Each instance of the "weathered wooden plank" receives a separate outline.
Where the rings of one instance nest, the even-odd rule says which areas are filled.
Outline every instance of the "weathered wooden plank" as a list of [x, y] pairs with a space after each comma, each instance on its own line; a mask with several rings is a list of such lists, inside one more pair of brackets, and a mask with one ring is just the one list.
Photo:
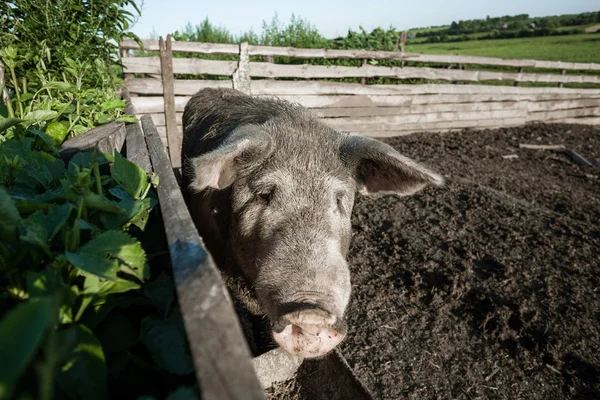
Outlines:
[[[155, 126], [164, 126], [165, 122], [164, 113], [154, 113], [150, 114], [145, 114], [150, 116], [152, 119]], [[176, 119], [177, 125], [182, 125], [182, 118], [183, 114], [182, 112], [178, 112], [177, 114], [176, 112]]]
[[230, 297], [212, 258], [202, 244], [181, 193], [166, 152], [150, 117], [144, 116], [141, 121], [154, 169], [160, 180], [158, 192], [168, 242], [179, 301], [203, 399], [215, 400], [228, 399], [264, 399], [265, 397], [253, 368], [248, 347], [246, 343]]
[[[125, 148], [126, 148], [126, 157], [141, 168], [148, 173], [152, 171], [152, 168], [146, 143], [142, 132], [139, 123], [131, 123], [126, 125], [126, 132], [127, 132]], [[126, 87], [122, 91], [122, 97], [126, 102], [125, 114], [135, 116], [135, 111], [131, 102], [131, 98]]]
[[563, 119], [560, 121], [561, 123], [572, 124], [581, 124], [592, 125], [596, 125], [600, 126], [600, 117], [590, 117], [588, 118], [567, 118]]
[[[429, 63], [466, 64], [493, 65], [503, 66], [560, 69], [575, 70], [600, 70], [600, 63], [579, 63], [555, 61], [507, 59], [488, 57], [444, 54], [411, 53], [386, 51], [350, 50], [324, 49], [307, 49], [287, 47], [255, 46], [249, 45], [249, 56], [283, 56], [299, 58], [353, 59], [381, 59]], [[238, 49], [236, 45], [205, 43], [175, 42], [173, 51], [207, 54], [238, 54]], [[158, 40], [143, 40], [146, 50], [158, 51]], [[132, 49], [139, 49], [138, 44], [131, 40], [125, 40], [121, 42], [121, 48]]]
[[332, 118], [322, 119], [323, 122], [333, 126], [355, 126], [380, 125], [390, 125], [432, 123], [447, 121], [470, 121], [484, 119], [490, 119], [522, 118], [525, 120], [529, 114], [526, 110], [513, 109], [515, 110], [508, 110], [479, 111], [471, 112], [444, 112], [424, 113], [401, 115], [340, 118]]
[[[174, 91], [175, 95], [192, 95], [201, 89], [206, 88], [232, 88], [232, 80], [178, 80], [177, 78], [174, 82]], [[162, 95], [162, 81], [148, 78], [137, 78], [127, 82], [126, 85], [130, 92], [131, 93]]]
[[[572, 94], [490, 94], [459, 95], [432, 94], [419, 96], [403, 95], [391, 95], [387, 96], [373, 95], [354, 96], [350, 95], [332, 96], [276, 96], [282, 99], [297, 103], [309, 108], [348, 108], [397, 107], [416, 105], [453, 103], [520, 101], [530, 101], [565, 100], [580, 99], [584, 95]], [[132, 98], [132, 102], [138, 114], [161, 113], [164, 109], [162, 97], [138, 97]], [[182, 112], [191, 96], [175, 96], [176, 112]], [[587, 99], [598, 99], [600, 95], [587, 95]], [[274, 97], [272, 96], [256, 96], [260, 97]]]
[[[177, 74], [198, 74], [221, 75], [228, 76], [233, 74], [237, 67], [237, 61], [206, 60], [194, 58], [190, 59], [180, 58], [173, 58], [173, 72]], [[122, 60], [125, 73], [135, 73], [160, 74], [160, 57], [130, 57]]]
[[[540, 101], [511, 101], [464, 103], [432, 104], [422, 105], [412, 105], [401, 107], [377, 107], [355, 108], [321, 108], [312, 110], [317, 115], [325, 118], [338, 117], [363, 117], [389, 115], [421, 114], [439, 112], [466, 112], [481, 111], [504, 110], [516, 110], [523, 109], [531, 112], [536, 111], [547, 111], [564, 109], [600, 106], [600, 98], [595, 99]], [[164, 117], [161, 122], [157, 122], [157, 124], [164, 124]]]
[[381, 131], [396, 131], [417, 129], [430, 130], [456, 128], [463, 128], [483, 126], [500, 126], [504, 124], [523, 124], [527, 122], [527, 118], [522, 117], [516, 118], [501, 118], [455, 121], [438, 121], [418, 123], [373, 123], [369, 122], [363, 123], [345, 123], [334, 119], [325, 121], [327, 124], [335, 129], [343, 131], [356, 132]]
[[[208, 54], [227, 54], [234, 55], [239, 54], [239, 46], [235, 44], [206, 43], [194, 42], [185, 42], [173, 41], [172, 51], [177, 52], [182, 52]], [[142, 40], [145, 51], [159, 51], [160, 48], [158, 40]], [[120, 43], [120, 47], [125, 49], [142, 50], [134, 40], [129, 39], [125, 39]]]
[[[277, 96], [278, 98], [297, 103], [309, 108], [331, 108], [356, 107], [360, 108], [371, 107], [394, 107], [415, 105], [436, 104], [511, 101], [529, 101], [562, 100], [576, 99], [581, 98], [581, 95], [573, 94], [564, 95], [556, 94], [507, 94], [497, 95], [499, 94], [450, 95], [438, 94], [412, 96], [408, 95], [390, 96], [371, 95], [357, 96], [346, 95], [336, 96]], [[588, 98], [600, 98], [597, 94]]]
[[496, 81], [534, 82], [596, 83], [600, 83], [600, 76], [590, 75], [570, 75], [523, 73], [511, 73], [484, 71], [447, 69], [422, 67], [389, 67], [366, 65], [359, 67], [333, 66], [277, 64], [254, 62], [250, 64], [250, 76], [274, 78], [280, 77], [297, 78], [340, 78], [363, 77], [383, 77], [401, 79], [422, 79], [452, 81], [464, 81], [473, 82]]
[[68, 160], [77, 152], [82, 151], [90, 151], [97, 147], [98, 151], [112, 154], [114, 150], [121, 151], [123, 147], [127, 133], [123, 122], [113, 122], [92, 129], [80, 135], [67, 140], [59, 147], [59, 155], [61, 159]]
[[415, 114], [399, 116], [383, 116], [360, 118], [346, 118], [324, 119], [322, 121], [339, 130], [358, 132], [373, 130], [381, 131], [411, 129], [415, 128], [426, 129], [468, 127], [478, 126], [482, 123], [489, 125], [491, 121], [507, 121], [511, 123], [520, 121], [524, 123], [529, 122], [540, 122], [559, 121], [564, 118], [600, 116], [600, 108], [594, 107], [589, 108], [536, 112], [530, 113], [525, 110], [508, 110], [473, 112], [457, 112], [422, 114]]
[[587, 108], [581, 108], [562, 110], [545, 111], [535, 112], [529, 113], [528, 118], [529, 121], [557, 121], [561, 120], [565, 118], [586, 117], [591, 117], [600, 116], [600, 107], [589, 107]]
[[[156, 126], [157, 131], [158, 131], [160, 136], [165, 138], [166, 140], [166, 127], [164, 126]], [[182, 125], [177, 125], [177, 131], [179, 135], [182, 135], [183, 133], [183, 129]]]
[[542, 150], [563, 150], [567, 148], [563, 145], [547, 145], [529, 144], [525, 144], [521, 143], [520, 145], [519, 143], [519, 148], [525, 149]]
[[[334, 66], [278, 64], [259, 62], [250, 62], [249, 67], [249, 76], [256, 77], [276, 78], [280, 77], [295, 78], [340, 78], [363, 77], [383, 77], [401, 79], [420, 79], [475, 82], [496, 81], [566, 83], [600, 83], [600, 76], [592, 75], [574, 75], [523, 73], [512, 73], [420, 67], [389, 67], [366, 65], [359, 67]], [[195, 74], [232, 75], [237, 67], [237, 61], [229, 61], [176, 58], [173, 62], [173, 69], [175, 74]], [[133, 57], [123, 59], [124, 70], [128, 73], [160, 73], [160, 60], [156, 57]]]
[[171, 47], [171, 37], [169, 33], [165, 44], [161, 36], [159, 42], [163, 92], [165, 123], [167, 130], [167, 138], [169, 155], [173, 168], [181, 168], [181, 155], [182, 137], [178, 134], [177, 129], [176, 112], [175, 107], [174, 90], [173, 61]]
[[[363, 85], [355, 83], [350, 83], [315, 81], [289, 81], [267, 80], [252, 80], [251, 85], [251, 91], [253, 95], [379, 95], [392, 95], [409, 94], [413, 95], [426, 94], [477, 94], [486, 93], [509, 94], [572, 94], [581, 93], [584, 97], [589, 94], [600, 94], [600, 89], [584, 89], [545, 87], [522, 87], [487, 85], [422, 84], [416, 85], [397, 84], [385, 85]], [[203, 88], [232, 88], [232, 80], [174, 80], [175, 95], [192, 95]], [[139, 78], [126, 82], [131, 93], [150, 94], [162, 94], [162, 83], [158, 80], [146, 78]]]

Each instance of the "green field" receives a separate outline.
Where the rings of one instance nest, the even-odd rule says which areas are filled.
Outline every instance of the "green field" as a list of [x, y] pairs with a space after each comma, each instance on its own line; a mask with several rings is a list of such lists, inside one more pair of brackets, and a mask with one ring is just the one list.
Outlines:
[[486, 40], [477, 40], [449, 43], [433, 43], [413, 44], [407, 43], [406, 52], [413, 52], [444, 54], [458, 54], [507, 58], [548, 60], [578, 62], [593, 62], [600, 63], [600, 32], [591, 34], [580, 34], [561, 36], [550, 36], [526, 38]]

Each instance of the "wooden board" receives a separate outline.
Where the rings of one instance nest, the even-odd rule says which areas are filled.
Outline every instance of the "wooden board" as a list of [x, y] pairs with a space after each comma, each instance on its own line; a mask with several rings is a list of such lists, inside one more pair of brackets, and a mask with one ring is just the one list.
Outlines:
[[[152, 166], [149, 158], [149, 154], [144, 136], [141, 130], [139, 123], [131, 123], [126, 125], [126, 130], [127, 134], [126, 139], [126, 155], [127, 159], [134, 163], [148, 173], [152, 171]], [[127, 89], [125, 88], [122, 92], [122, 97], [126, 102], [125, 114], [135, 116], [135, 112], [131, 103], [131, 98]]]
[[161, 37], [159, 42], [160, 48], [160, 56], [163, 92], [165, 123], [167, 130], [168, 151], [173, 168], [181, 168], [181, 156], [182, 136], [178, 134], [177, 129], [176, 112], [175, 108], [174, 91], [173, 62], [171, 47], [171, 35], [169, 34], [165, 43]]
[[[463, 103], [518, 101], [526, 101], [575, 100], [583, 98], [582, 94], [492, 94], [476, 94], [472, 95], [464, 94], [455, 95], [437, 94], [431, 94], [415, 96], [409, 95], [366, 95], [356, 96], [350, 95], [330, 96], [326, 95], [286, 96], [275, 96], [281, 99], [290, 101], [309, 108], [346, 108], [401, 107], [416, 105]], [[135, 97], [131, 99], [137, 114], [161, 113], [164, 109], [162, 97], [154, 96], [150, 97]], [[191, 96], [175, 96], [175, 107], [177, 112], [183, 112], [185, 106], [189, 100]], [[587, 95], [587, 99], [599, 99], [600, 94]], [[256, 97], [275, 97], [260, 95]]]
[[[488, 85], [420, 84], [416, 85], [396, 84], [363, 85], [355, 83], [349, 83], [318, 81], [289, 81], [267, 80], [252, 80], [251, 85], [251, 92], [255, 95], [374, 95], [391, 95], [448, 94], [479, 94], [486, 93], [509, 94], [576, 94], [581, 93], [584, 97], [589, 94], [600, 94], [600, 89], [582, 89], [547, 87], [523, 87]], [[232, 80], [189, 80], [175, 79], [174, 84], [175, 95], [192, 95], [204, 88], [232, 88]], [[158, 80], [149, 78], [136, 78], [125, 83], [131, 93], [162, 95], [162, 82]]]
[[143, 117], [141, 121], [154, 170], [159, 176], [158, 194], [169, 247], [178, 297], [203, 399], [211, 400], [246, 399], [264, 399], [265, 397], [253, 368], [249, 350], [233, 307], [231, 299], [211, 256], [204, 247], [199, 237], [181, 193], [166, 152], [150, 117]]
[[[261, 46], [249, 45], [249, 56], [282, 56], [300, 58], [351, 59], [383, 59], [416, 62], [431, 63], [464, 64], [494, 65], [501, 66], [540, 68], [575, 70], [600, 70], [600, 63], [579, 63], [555, 61], [507, 59], [488, 57], [460, 55], [412, 53], [385, 51], [351, 50], [323, 49], [306, 49], [287, 47]], [[174, 42], [173, 51], [207, 54], [239, 54], [239, 49], [237, 45], [229, 44], [182, 42]], [[159, 46], [157, 40], [144, 40], [143, 43], [146, 51], [158, 51]], [[126, 49], [141, 49], [135, 41], [127, 39], [121, 42], [121, 48]]]
[[[292, 65], [250, 62], [250, 76], [273, 78], [281, 77], [296, 78], [340, 78], [363, 77], [383, 77], [399, 79], [418, 79], [478, 82], [492, 81], [576, 83], [600, 83], [600, 76], [588, 75], [539, 74], [531, 73], [512, 73], [448, 69], [421, 67], [387, 67], [367, 65], [359, 67], [305, 65]], [[189, 69], [182, 66], [181, 73]]]
[[[387, 67], [368, 65], [357, 67], [336, 66], [275, 64], [262, 62], [249, 62], [249, 76], [255, 77], [278, 78], [284, 77], [291, 78], [340, 78], [363, 77], [383, 77], [399, 79], [419, 79], [474, 82], [495, 81], [569, 83], [600, 83], [600, 76], [592, 75], [576, 75], [521, 73], [512, 73], [462, 70], [441, 68], [415, 67]], [[173, 70], [175, 74], [203, 74], [231, 76], [237, 68], [237, 61], [222, 61], [212, 60], [176, 58], [173, 62]], [[160, 73], [160, 60], [156, 57], [129, 57], [122, 60], [125, 73]]]
[[[182, 58], [173, 58], [173, 71], [177, 74], [199, 74], [220, 75], [229, 76], [233, 74], [237, 67], [237, 61], [228, 61], [206, 60], [195, 58], [188, 59]], [[136, 73], [157, 74], [161, 74], [160, 65], [160, 57], [129, 57], [122, 59], [125, 73]]]
[[59, 155], [62, 160], [69, 160], [76, 152], [83, 151], [91, 151], [95, 148], [102, 152], [113, 154], [114, 150], [121, 151], [124, 145], [127, 134], [125, 126], [122, 122], [113, 122], [108, 124], [99, 126], [88, 131], [80, 135], [67, 140], [59, 147]]

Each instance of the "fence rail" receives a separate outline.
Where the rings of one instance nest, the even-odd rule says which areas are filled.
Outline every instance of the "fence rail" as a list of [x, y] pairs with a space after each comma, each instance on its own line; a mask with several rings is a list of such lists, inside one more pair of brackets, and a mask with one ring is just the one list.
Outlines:
[[[529, 60], [457, 55], [412, 53], [385, 51], [351, 50], [319, 49], [305, 49], [288, 47], [260, 46], [248, 45], [248, 56], [283, 56], [299, 58], [350, 59], [395, 60], [408, 62], [488, 65], [499, 66], [521, 67], [574, 70], [600, 70], [600, 63], [580, 63], [556, 61]], [[173, 42], [173, 51], [178, 52], [209, 54], [239, 55], [239, 46], [234, 44], [197, 43], [193, 42]], [[159, 51], [159, 40], [143, 40], [144, 50], [149, 51]], [[127, 39], [121, 42], [121, 48], [128, 50], [141, 50], [140, 46], [133, 40]]]
[[[281, 47], [204, 43], [172, 42], [169, 36], [166, 41], [144, 40], [144, 50], [159, 52], [160, 56], [133, 56], [127, 51], [141, 49], [134, 41], [124, 40], [121, 44], [127, 87], [132, 96], [132, 103], [138, 115], [150, 115], [169, 151], [174, 165], [178, 167], [182, 132], [181, 118], [184, 107], [191, 95], [203, 88], [234, 88], [258, 97], [275, 97], [295, 102], [312, 109], [317, 116], [332, 127], [369, 136], [393, 136], [425, 131], [449, 131], [466, 128], [489, 128], [520, 125], [532, 122], [573, 122], [598, 125], [600, 114], [600, 88], [563, 88], [564, 84], [600, 84], [600, 64], [573, 63], [531, 60], [516, 60], [482, 57], [356, 50], [304, 49]], [[274, 63], [274, 56], [333, 59], [360, 59], [362, 64], [356, 67]], [[237, 60], [210, 60], [198, 58], [173, 58], [171, 52], [195, 53], [213, 55], [236, 55]], [[367, 84], [369, 78], [424, 79], [427, 84]], [[426, 66], [387, 67], [368, 64], [369, 59], [430, 63]], [[515, 72], [476, 70], [479, 65], [515, 67]], [[201, 75], [222, 76], [218, 79], [179, 79], [184, 75]], [[361, 83], [350, 83], [323, 79], [360, 78]], [[471, 65], [469, 70], [448, 68], [456, 64]], [[250, 61], [252, 56], [262, 56], [263, 62]], [[535, 87], [521, 87], [520, 83], [534, 83]], [[442, 68], [435, 68], [436, 64], [449, 64]], [[524, 72], [526, 66], [538, 70]]]

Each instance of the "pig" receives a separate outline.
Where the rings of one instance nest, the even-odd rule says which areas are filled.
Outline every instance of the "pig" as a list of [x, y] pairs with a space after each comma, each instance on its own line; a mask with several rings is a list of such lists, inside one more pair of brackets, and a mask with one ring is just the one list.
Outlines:
[[301, 358], [323, 357], [342, 341], [347, 331], [345, 313], [351, 294], [350, 271], [346, 260], [351, 240], [351, 215], [356, 193], [363, 195], [382, 194], [410, 195], [429, 185], [443, 185], [443, 177], [399, 153], [394, 148], [374, 139], [332, 129], [303, 107], [283, 100], [252, 97], [233, 89], [205, 88], [196, 93], [186, 105], [183, 116], [182, 169], [183, 184], [188, 193], [190, 211], [201, 236], [220, 268], [229, 287], [251, 313], [268, 316], [274, 341], [286, 351]]

